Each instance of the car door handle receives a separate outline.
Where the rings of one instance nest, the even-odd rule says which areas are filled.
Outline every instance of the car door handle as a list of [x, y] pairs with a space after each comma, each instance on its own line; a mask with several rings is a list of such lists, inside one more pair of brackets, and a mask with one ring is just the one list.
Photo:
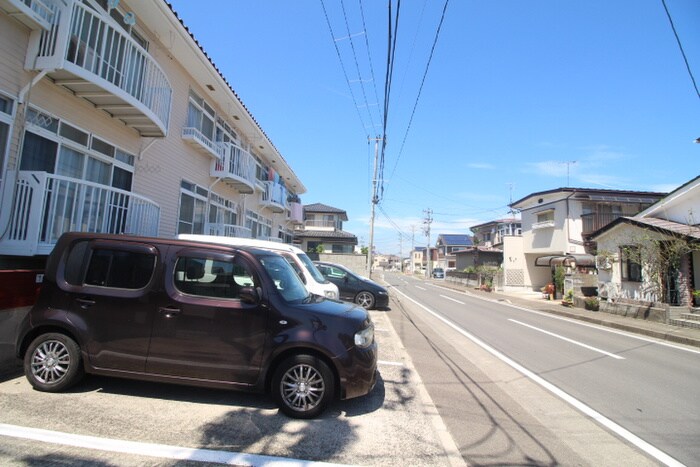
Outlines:
[[164, 315], [167, 318], [171, 318], [181, 313], [181, 309], [174, 307], [160, 307], [159, 309], [160, 313]]
[[82, 298], [76, 298], [76, 301], [82, 309], [86, 309], [90, 307], [96, 303], [95, 301], [89, 298], [85, 297], [80, 297]]

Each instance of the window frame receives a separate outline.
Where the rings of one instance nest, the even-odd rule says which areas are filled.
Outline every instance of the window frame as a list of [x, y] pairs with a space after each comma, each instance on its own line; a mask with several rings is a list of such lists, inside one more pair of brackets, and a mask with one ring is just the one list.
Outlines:
[[642, 263], [634, 258], [630, 258], [630, 250], [634, 250], [638, 253], [641, 248], [637, 245], [624, 245], [620, 247], [620, 276], [622, 282], [635, 282], [640, 283], [644, 281], [644, 277]]

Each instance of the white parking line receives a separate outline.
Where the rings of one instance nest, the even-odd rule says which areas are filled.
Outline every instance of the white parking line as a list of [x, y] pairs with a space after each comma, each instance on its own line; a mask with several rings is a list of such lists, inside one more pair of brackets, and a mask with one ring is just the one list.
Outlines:
[[543, 333], [562, 340], [588, 349], [593, 351], [598, 352], [616, 359], [623, 360], [626, 359], [618, 355], [614, 354], [608, 352], [571, 339], [565, 337], [545, 330], [522, 322], [512, 319], [507, 320], [529, 328]]
[[405, 364], [401, 362], [396, 362], [379, 360], [377, 362], [378, 365], [393, 366], [405, 366]]
[[215, 463], [240, 466], [289, 467], [336, 467], [342, 465], [328, 463], [249, 454], [215, 450], [188, 448], [176, 446], [119, 440], [72, 434], [5, 424], [0, 424], [0, 436], [4, 436], [96, 450], [170, 459]]
[[428, 313], [491, 354], [542, 387], [549, 391], [581, 412], [659, 461], [669, 466], [684, 466], [679, 461], [652, 445], [585, 404], [525, 367], [519, 364], [499, 351], [416, 300], [397, 290], [398, 293], [424, 310]]
[[451, 301], [456, 302], [456, 303], [464, 305], [465, 303], [461, 301], [455, 299], [448, 296], [442, 295], [439, 296], [441, 297]]

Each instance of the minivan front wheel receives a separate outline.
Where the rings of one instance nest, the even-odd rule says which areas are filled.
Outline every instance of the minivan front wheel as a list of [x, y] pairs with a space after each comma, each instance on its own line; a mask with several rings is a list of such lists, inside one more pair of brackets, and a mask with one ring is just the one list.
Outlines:
[[366, 309], [370, 309], [374, 306], [375, 300], [374, 296], [372, 293], [365, 291], [360, 291], [355, 298], [355, 303], [361, 306]]
[[323, 412], [334, 396], [334, 381], [332, 372], [325, 362], [316, 357], [310, 355], [300, 354], [287, 358], [278, 366], [273, 377], [272, 395], [281, 411], [291, 417], [304, 419], [313, 418]]
[[48, 392], [57, 392], [67, 388], [80, 380], [83, 374], [80, 350], [76, 342], [68, 336], [57, 333], [48, 333], [39, 336], [32, 341], [28, 348], [24, 358], [24, 371], [29, 382], [37, 390]]

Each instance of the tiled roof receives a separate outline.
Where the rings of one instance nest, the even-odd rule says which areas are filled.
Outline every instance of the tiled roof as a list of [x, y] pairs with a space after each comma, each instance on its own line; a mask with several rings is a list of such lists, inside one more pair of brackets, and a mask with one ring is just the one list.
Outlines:
[[348, 240], [352, 240], [357, 244], [357, 237], [350, 233], [340, 230], [328, 231], [308, 230], [297, 232], [293, 235], [297, 238], [312, 238], [325, 239]]
[[304, 205], [304, 209], [306, 212], [323, 213], [346, 213], [346, 211], [330, 206], [320, 203], [314, 203], [312, 204]]
[[591, 238], [596, 238], [616, 225], [623, 223], [634, 225], [641, 228], [645, 228], [659, 231], [671, 235], [685, 237], [696, 240], [700, 240], [700, 227], [691, 225], [678, 223], [672, 221], [655, 218], [621, 217], [597, 231]]

